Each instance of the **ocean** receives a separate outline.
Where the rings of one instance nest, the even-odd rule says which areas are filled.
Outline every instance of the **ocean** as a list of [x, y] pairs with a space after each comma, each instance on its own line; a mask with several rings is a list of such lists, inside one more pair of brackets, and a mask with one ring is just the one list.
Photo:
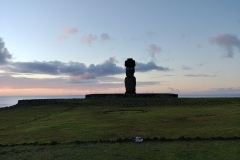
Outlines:
[[85, 95], [66, 95], [64, 96], [0, 96], [0, 108], [4, 107], [8, 107], [14, 105], [18, 103], [18, 100], [31, 99], [64, 99], [81, 98], [85, 98]]
[[[18, 100], [29, 99], [63, 99], [80, 98], [85, 98], [85, 95], [67, 95], [63, 96], [0, 96], [0, 108], [5, 107], [9, 107], [18, 103]], [[240, 94], [206, 94], [192, 95], [188, 94], [188, 95], [179, 94], [178, 98], [215, 98], [234, 97], [240, 97]]]

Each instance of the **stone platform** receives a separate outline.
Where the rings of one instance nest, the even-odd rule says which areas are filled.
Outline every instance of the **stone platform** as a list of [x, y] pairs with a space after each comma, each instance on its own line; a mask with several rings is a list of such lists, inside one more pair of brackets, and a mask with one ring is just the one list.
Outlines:
[[145, 93], [129, 94], [125, 94], [117, 93], [115, 94], [89, 94], [85, 95], [85, 98], [111, 98], [126, 97], [126, 98], [129, 97], [133, 97], [140, 98], [138, 97], [145, 98], [151, 98], [149, 97], [154, 98], [178, 98], [178, 94], [166, 93]]

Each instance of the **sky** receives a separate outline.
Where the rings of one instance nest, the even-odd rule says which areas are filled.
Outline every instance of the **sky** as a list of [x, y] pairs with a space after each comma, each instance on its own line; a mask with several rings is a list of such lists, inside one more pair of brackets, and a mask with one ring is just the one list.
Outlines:
[[125, 93], [124, 80], [126, 76], [124, 62], [129, 58], [133, 58], [136, 62], [135, 72], [137, 93], [165, 93], [188, 94], [240, 94], [240, 0], [234, 0], [131, 0], [20, 0], [0, 0], [0, 96], [10, 96], [81, 95], [97, 93]]

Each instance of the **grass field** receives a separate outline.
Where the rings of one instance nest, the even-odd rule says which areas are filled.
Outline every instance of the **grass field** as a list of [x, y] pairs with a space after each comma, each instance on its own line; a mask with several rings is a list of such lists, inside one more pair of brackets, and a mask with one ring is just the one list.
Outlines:
[[40, 145], [26, 146], [0, 147], [0, 159], [8, 160], [17, 159], [29, 159], [36, 160], [40, 159], [44, 160], [49, 159], [56, 159], [60, 160], [73, 159], [110, 160], [120, 159], [139, 160], [157, 160], [161, 159], [166, 160], [204, 160], [208, 159], [215, 160], [239, 160], [240, 150], [240, 141], [192, 141], [188, 142], [145, 142], [138, 144], [129, 142], [125, 143], [98, 143], [94, 144], [90, 143], [86, 144], [72, 144], [48, 145], [44, 146]]
[[[45, 159], [44, 156], [50, 157], [60, 155], [64, 158], [76, 154], [76, 158], [80, 156], [91, 157], [90, 159], [101, 159], [100, 155], [108, 155], [107, 158], [112, 159], [120, 159], [132, 157], [136, 159], [155, 159], [145, 157], [156, 156], [165, 159], [187, 159], [187, 157], [195, 156], [195, 159], [215, 159], [215, 157], [225, 159], [230, 156], [234, 159], [240, 158], [239, 140], [233, 141], [201, 141], [181, 142], [177, 141], [171, 142], [143, 142], [142, 144], [128, 143], [111, 143], [81, 144], [77, 145], [69, 142], [82, 141], [116, 140], [119, 138], [131, 138], [138, 135], [144, 138], [163, 137], [169, 138], [188, 137], [200, 137], [204, 138], [217, 137], [240, 137], [240, 98], [198, 98], [162, 99], [150, 98], [140, 99], [134, 98], [130, 99], [122, 98], [109, 99], [104, 98], [100, 99], [65, 100], [65, 102], [54, 104], [51, 103], [42, 105], [21, 105], [8, 108], [0, 109], [0, 144], [18, 144], [38, 142], [40, 144], [55, 141], [62, 144], [54, 146], [50, 145], [44, 146], [39, 145], [17, 146], [4, 146], [0, 147], [0, 159], [18, 155], [27, 156], [31, 153], [40, 159]], [[35, 158], [30, 156], [29, 158]]]

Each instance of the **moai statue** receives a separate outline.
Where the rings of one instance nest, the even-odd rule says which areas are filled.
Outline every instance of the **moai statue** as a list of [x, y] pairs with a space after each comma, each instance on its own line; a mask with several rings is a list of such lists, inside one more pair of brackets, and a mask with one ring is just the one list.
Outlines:
[[125, 86], [126, 90], [125, 94], [136, 94], [136, 78], [134, 76], [135, 70], [134, 66], [135, 68], [135, 62], [132, 58], [128, 58], [125, 62], [126, 71], [126, 75], [127, 77], [125, 79]]

